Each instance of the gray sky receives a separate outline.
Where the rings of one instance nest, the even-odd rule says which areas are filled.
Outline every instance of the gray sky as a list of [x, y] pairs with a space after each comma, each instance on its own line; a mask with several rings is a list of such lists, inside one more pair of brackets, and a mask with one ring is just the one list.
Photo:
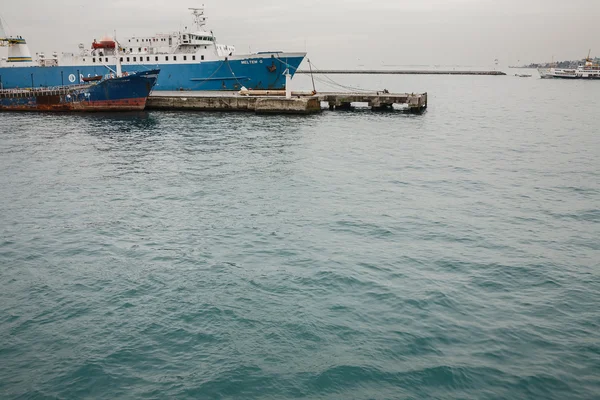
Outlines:
[[591, 47], [593, 55], [600, 56], [600, 0], [317, 0], [280, 1], [266, 0], [54, 0], [0, 0], [0, 14], [7, 23], [11, 34], [20, 35], [26, 38], [33, 53], [40, 51], [76, 51], [79, 42], [89, 47], [92, 40], [116, 30], [119, 37], [174, 31], [192, 24], [187, 8], [205, 4], [210, 28], [221, 43], [235, 45], [238, 53], [267, 50], [308, 51], [310, 59], [319, 67], [378, 67], [384, 65], [465, 65], [491, 67], [497, 57], [502, 65], [543, 61], [584, 58]]

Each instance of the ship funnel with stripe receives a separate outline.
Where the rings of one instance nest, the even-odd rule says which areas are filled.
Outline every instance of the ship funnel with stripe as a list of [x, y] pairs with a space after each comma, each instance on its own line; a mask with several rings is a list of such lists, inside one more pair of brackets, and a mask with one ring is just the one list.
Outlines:
[[2, 19], [0, 17], [0, 46], [4, 47], [8, 47], [8, 57], [7, 61], [10, 63], [15, 62], [15, 63], [32, 62], [31, 54], [25, 39], [20, 36], [11, 36], [7, 35], [5, 31], [2, 23]]

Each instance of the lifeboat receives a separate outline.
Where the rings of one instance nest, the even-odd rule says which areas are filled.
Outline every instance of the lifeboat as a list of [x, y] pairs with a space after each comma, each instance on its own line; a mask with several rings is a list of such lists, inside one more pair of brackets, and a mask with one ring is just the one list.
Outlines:
[[116, 42], [111, 38], [105, 37], [100, 40], [98, 43], [95, 39], [92, 45], [92, 49], [96, 50], [97, 49], [115, 49], [116, 47]]
[[102, 76], [95, 76], [91, 77], [84, 77], [82, 78], [83, 82], [91, 82], [98, 81], [102, 80]]

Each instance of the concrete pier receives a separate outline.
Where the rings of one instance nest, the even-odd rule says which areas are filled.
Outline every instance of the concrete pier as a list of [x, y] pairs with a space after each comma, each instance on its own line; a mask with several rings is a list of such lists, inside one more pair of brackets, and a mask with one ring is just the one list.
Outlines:
[[322, 93], [314, 95], [327, 104], [330, 110], [351, 110], [354, 103], [365, 103], [373, 110], [387, 110], [392, 109], [394, 104], [407, 106], [407, 110], [413, 113], [420, 113], [427, 109], [427, 105], [428, 97], [427, 93], [417, 94], [413, 93], [409, 94], [387, 93], [380, 92], [372, 93], [352, 93], [340, 92], [336, 93], [333, 92], [329, 93]]
[[318, 93], [275, 91], [250, 91], [243, 94], [236, 92], [210, 92], [206, 91], [198, 92], [181, 91], [181, 92], [158, 91], [152, 93], [148, 99], [146, 108], [150, 110], [186, 110], [209, 111], [231, 111], [252, 112], [262, 114], [312, 114], [322, 112], [323, 106], [332, 110], [353, 110], [356, 103], [367, 104], [372, 110], [391, 110], [394, 104], [405, 105], [407, 111], [414, 113], [422, 113], [427, 107], [427, 93], [417, 94], [402, 94], [381, 92], [373, 93], [328, 92]]
[[321, 112], [319, 99], [311, 96], [299, 96], [286, 98], [284, 91], [282, 96], [271, 94], [259, 96], [241, 95], [236, 92], [180, 92], [160, 91], [152, 93], [147, 102], [147, 109], [154, 110], [187, 110], [210, 111], [234, 111], [253, 112], [263, 114], [273, 113], [288, 114], [309, 114]]

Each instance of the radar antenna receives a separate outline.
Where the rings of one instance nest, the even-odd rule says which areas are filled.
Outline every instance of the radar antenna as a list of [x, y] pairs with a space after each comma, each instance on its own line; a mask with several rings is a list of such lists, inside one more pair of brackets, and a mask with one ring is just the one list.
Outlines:
[[200, 6], [202, 7], [196, 8], [190, 8], [188, 9], [192, 11], [192, 14], [194, 18], [194, 25], [195, 23], [197, 29], [200, 30], [204, 30], [202, 29], [206, 24], [206, 17], [204, 13], [204, 5]]

